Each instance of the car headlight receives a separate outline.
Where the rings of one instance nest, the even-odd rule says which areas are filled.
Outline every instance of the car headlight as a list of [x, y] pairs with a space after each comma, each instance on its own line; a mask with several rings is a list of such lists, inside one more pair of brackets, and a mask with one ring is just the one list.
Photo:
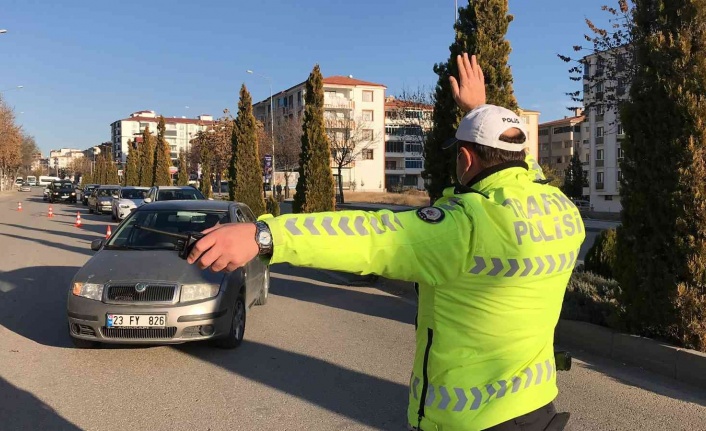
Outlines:
[[71, 193], [72, 196], [75, 196], [77, 194], [75, 193]]
[[87, 283], [77, 282], [73, 284], [72, 294], [94, 300], [101, 300], [104, 288], [103, 284]]
[[180, 302], [187, 302], [215, 297], [218, 294], [220, 287], [218, 284], [194, 284], [192, 285], [183, 285], [181, 289]]

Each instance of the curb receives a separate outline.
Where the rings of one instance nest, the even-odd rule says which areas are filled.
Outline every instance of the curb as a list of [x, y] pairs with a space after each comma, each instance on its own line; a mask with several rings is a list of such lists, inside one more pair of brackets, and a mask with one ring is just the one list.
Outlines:
[[673, 346], [648, 338], [617, 332], [607, 328], [585, 322], [566, 320], [560, 320], [555, 331], [555, 340], [560, 344], [581, 349], [602, 356], [643, 368], [651, 371], [700, 388], [706, 389], [706, 354], [696, 351]]

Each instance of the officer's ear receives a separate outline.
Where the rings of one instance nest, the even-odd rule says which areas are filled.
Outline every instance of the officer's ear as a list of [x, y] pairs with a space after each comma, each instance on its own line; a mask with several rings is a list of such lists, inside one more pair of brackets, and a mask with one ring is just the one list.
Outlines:
[[466, 170], [470, 169], [473, 165], [478, 163], [477, 155], [473, 152], [469, 146], [464, 144], [460, 143], [458, 147], [457, 159], [457, 163], [461, 162], [460, 163]]

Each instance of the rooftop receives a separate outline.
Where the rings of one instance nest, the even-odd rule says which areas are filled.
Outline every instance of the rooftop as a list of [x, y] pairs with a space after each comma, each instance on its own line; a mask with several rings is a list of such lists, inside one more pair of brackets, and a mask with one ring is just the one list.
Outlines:
[[385, 101], [385, 109], [414, 108], [429, 110], [433, 110], [434, 106], [433, 105], [417, 102], [397, 99], [392, 96], [388, 96]]
[[561, 124], [567, 124], [583, 122], [585, 120], [585, 116], [581, 114], [581, 116], [570, 117], [566, 117], [563, 119], [556, 120], [544, 123], [539, 124], [539, 128], [550, 126]]
[[[356, 79], [351, 76], [332, 76], [323, 78], [323, 85], [361, 86], [369, 86], [386, 88], [386, 86], [384, 85], [362, 80]], [[275, 98], [305, 84], [307, 81], [303, 81], [284, 90], [274, 93], [271, 97]], [[269, 103], [269, 97], [253, 104], [258, 105], [262, 103]]]

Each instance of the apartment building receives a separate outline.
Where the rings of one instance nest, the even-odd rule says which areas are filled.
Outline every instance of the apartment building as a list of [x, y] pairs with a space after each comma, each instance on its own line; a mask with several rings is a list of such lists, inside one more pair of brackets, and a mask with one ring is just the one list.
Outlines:
[[529, 136], [527, 137], [529, 150], [533, 157], [538, 160], [539, 156], [539, 123], [540, 111], [526, 110], [520, 108], [517, 110], [521, 120], [526, 126]]
[[[327, 131], [332, 141], [341, 141], [354, 134], [357, 148], [354, 152], [358, 156], [354, 162], [343, 168], [341, 175], [344, 189], [353, 189], [359, 191], [382, 192], [385, 188], [385, 154], [384, 150], [385, 122], [385, 86], [383, 85], [356, 79], [351, 76], [332, 76], [323, 78], [325, 119]], [[302, 117], [305, 100], [305, 81], [272, 95], [273, 114], [269, 98], [253, 105], [254, 115], [268, 130], [274, 117], [275, 128], [278, 121], [287, 118]], [[332, 170], [338, 185], [338, 175], [336, 167], [332, 159]]]
[[54, 169], [64, 169], [68, 168], [71, 164], [73, 160], [78, 159], [84, 157], [83, 151], [78, 149], [64, 148], [55, 150], [51, 150], [49, 154], [48, 163], [49, 168]]
[[[113, 157], [120, 163], [125, 163], [129, 150], [127, 141], [135, 141], [143, 132], [146, 126], [156, 136], [159, 117], [155, 111], [138, 111], [133, 113], [127, 118], [115, 121], [111, 125], [111, 141], [113, 145]], [[170, 146], [172, 160], [177, 161], [180, 150], [188, 151], [191, 140], [195, 137], [197, 132], [207, 130], [209, 126], [213, 125], [214, 121], [212, 115], [201, 115], [196, 118], [176, 117], [165, 117], [165, 137]]]
[[574, 116], [539, 124], [539, 162], [551, 166], [562, 180], [574, 154], [578, 153], [583, 165], [585, 185], [584, 196], [587, 200], [590, 194], [588, 185], [590, 152], [589, 145], [590, 128], [582, 110], [577, 110]]
[[405, 189], [413, 189], [424, 190], [425, 184], [421, 174], [424, 168], [424, 144], [433, 123], [432, 119], [433, 105], [405, 101], [397, 99], [392, 95], [385, 98], [385, 190], [390, 191], [399, 191]]
[[[621, 208], [619, 186], [621, 176], [619, 164], [623, 157], [621, 148], [624, 132], [616, 109], [609, 109], [611, 105], [608, 101], [615, 98], [619, 100], [628, 97], [627, 65], [625, 61], [625, 50], [621, 49], [584, 57], [584, 86], [583, 90], [585, 114], [589, 132], [588, 142], [589, 178], [590, 200], [596, 211], [607, 212], [620, 212]], [[607, 76], [608, 71], [614, 72], [617, 76]]]

